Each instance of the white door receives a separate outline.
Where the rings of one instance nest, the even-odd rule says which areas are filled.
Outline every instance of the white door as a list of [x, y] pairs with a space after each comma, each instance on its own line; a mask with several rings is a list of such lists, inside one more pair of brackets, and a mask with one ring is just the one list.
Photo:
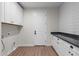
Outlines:
[[39, 11], [41, 12], [37, 11], [38, 12], [34, 13], [34, 18], [35, 18], [33, 22], [33, 24], [34, 30], [33, 28], [34, 34], [34, 44], [37, 45], [44, 45], [48, 43], [47, 37], [48, 37], [47, 27], [47, 23], [46, 12], [44, 11]]

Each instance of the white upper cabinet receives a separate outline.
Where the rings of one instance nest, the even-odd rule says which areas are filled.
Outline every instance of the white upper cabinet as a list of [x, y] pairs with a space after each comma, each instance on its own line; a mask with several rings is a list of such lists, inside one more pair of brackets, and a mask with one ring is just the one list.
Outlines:
[[[1, 4], [4, 4], [1, 6], [0, 7], [4, 8], [4, 11], [0, 14], [2, 14], [2, 18], [4, 18], [4, 21], [3, 22], [12, 24], [21, 25], [22, 25], [23, 15], [23, 10], [19, 4], [15, 2], [6, 2]], [[3, 14], [4, 14], [4, 15], [3, 16]], [[0, 18], [1, 18], [1, 17], [0, 16]]]
[[0, 2], [0, 21], [4, 21], [4, 3], [2, 2]]
[[15, 3], [14, 6], [14, 15], [15, 21], [17, 21], [19, 25], [20, 23], [22, 26], [23, 19], [23, 9], [18, 5], [20, 4]]
[[13, 3], [6, 2], [4, 7], [5, 9], [4, 13], [5, 11], [5, 22], [10, 23], [15, 23], [13, 15], [15, 14], [13, 14], [14, 6], [13, 8]]
[[18, 3], [12, 2], [6, 2], [5, 5], [5, 22], [9, 22], [15, 24], [21, 25], [22, 24], [23, 16], [23, 10]]

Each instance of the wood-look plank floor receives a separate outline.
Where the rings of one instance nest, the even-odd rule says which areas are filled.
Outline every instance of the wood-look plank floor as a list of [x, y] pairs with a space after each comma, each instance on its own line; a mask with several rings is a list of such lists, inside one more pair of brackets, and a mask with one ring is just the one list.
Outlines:
[[8, 55], [11, 56], [57, 56], [56, 52], [49, 46], [36, 46], [32, 47], [19, 47], [10, 54]]

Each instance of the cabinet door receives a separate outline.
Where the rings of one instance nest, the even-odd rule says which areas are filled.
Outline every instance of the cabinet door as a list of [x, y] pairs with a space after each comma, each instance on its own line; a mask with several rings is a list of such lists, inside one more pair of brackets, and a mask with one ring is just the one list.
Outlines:
[[52, 37], [54, 38], [53, 41], [53, 46], [58, 54], [61, 56], [70, 56], [70, 54], [68, 52], [69, 48], [66, 46], [62, 40], [63, 39], [56, 38], [58, 37]]
[[70, 56], [69, 51], [70, 50], [69, 47], [67, 47], [65, 43], [63, 43], [65, 42], [61, 40], [63, 39], [59, 39], [59, 47], [60, 53], [64, 56]]
[[0, 2], [0, 21], [2, 21], [3, 23], [4, 19], [4, 2]]
[[[65, 41], [54, 36], [53, 35], [52, 45], [55, 49], [58, 54], [62, 56], [78, 56], [79, 54], [79, 48], [78, 48], [71, 44]], [[70, 47], [73, 46], [73, 49]]]
[[61, 51], [62, 52], [64, 56], [79, 56], [79, 48], [78, 48], [67, 42], [62, 40], [63, 39], [60, 39], [60, 43]]
[[53, 36], [52, 42], [52, 46], [56, 49], [54, 50], [57, 50], [57, 46], [58, 48], [57, 43], [57, 37]]
[[58, 54], [58, 55], [62, 55], [61, 51], [59, 50], [61, 49], [59, 43], [59, 42], [57, 37], [53, 36], [52, 45]]
[[14, 6], [15, 12], [14, 10], [15, 15], [14, 13], [15, 20], [17, 23], [18, 24], [22, 24], [23, 16], [23, 10], [19, 4], [18, 3], [14, 3], [15, 8]]
[[14, 20], [13, 16], [14, 12], [13, 13], [14, 9], [12, 4], [14, 3], [10, 2], [5, 2], [5, 22], [10, 23], [15, 23]]

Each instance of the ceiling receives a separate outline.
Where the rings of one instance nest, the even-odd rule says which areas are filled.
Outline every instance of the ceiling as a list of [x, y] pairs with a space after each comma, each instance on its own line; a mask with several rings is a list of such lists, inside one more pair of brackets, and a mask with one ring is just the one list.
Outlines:
[[37, 8], [44, 7], [58, 7], [64, 2], [20, 2], [21, 5], [25, 8], [36, 8], [39, 7]]

